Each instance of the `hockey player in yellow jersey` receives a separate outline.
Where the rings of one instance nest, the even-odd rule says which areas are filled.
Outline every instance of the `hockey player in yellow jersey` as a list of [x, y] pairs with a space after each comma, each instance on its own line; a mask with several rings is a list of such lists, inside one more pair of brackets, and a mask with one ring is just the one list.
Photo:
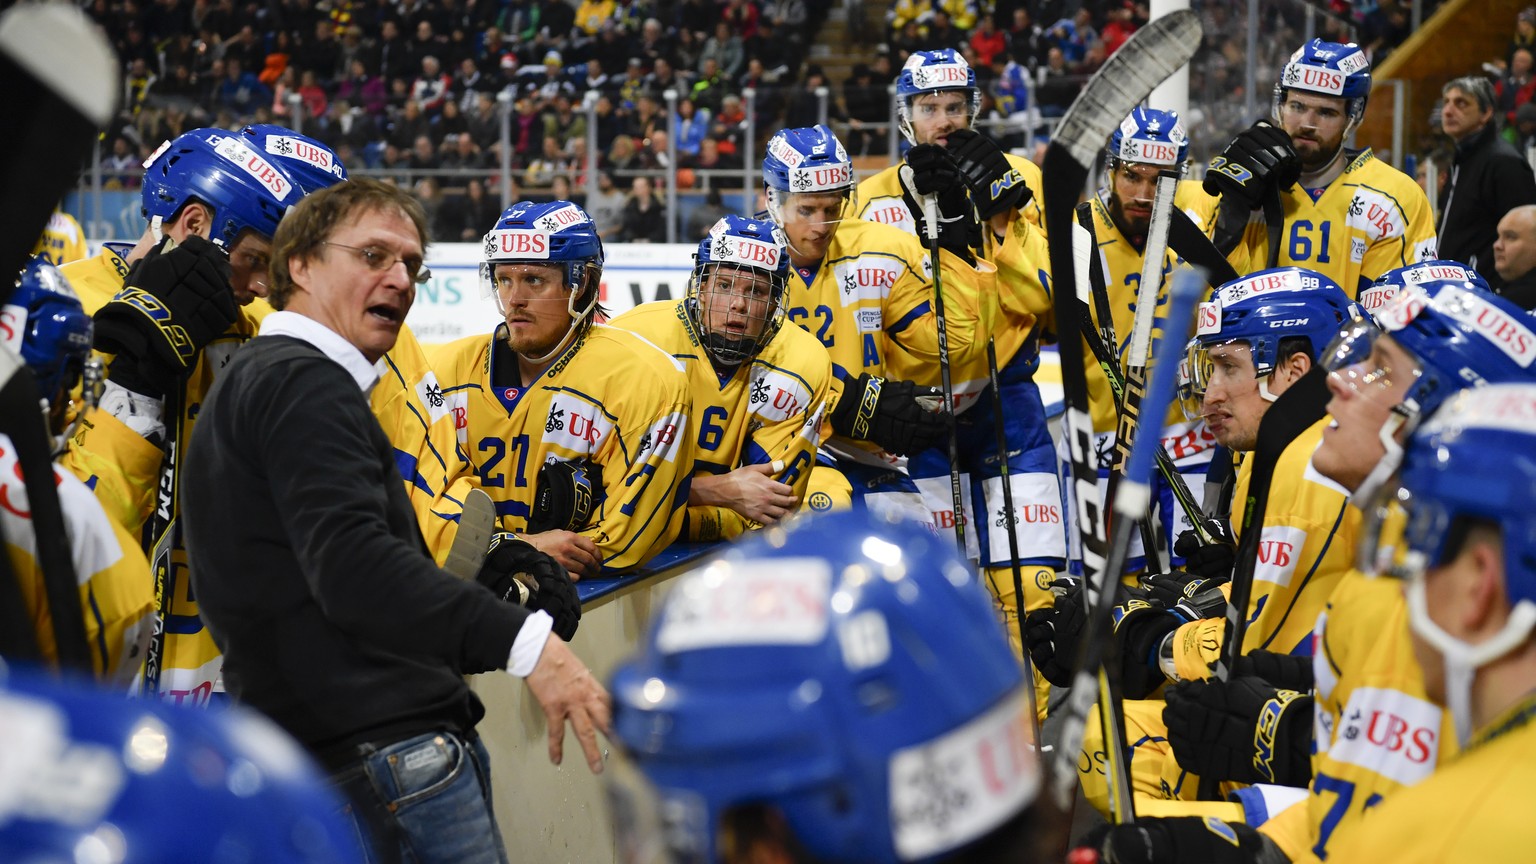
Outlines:
[[[909, 144], [948, 145], [950, 136], [957, 130], [970, 130], [980, 107], [980, 95], [974, 71], [958, 50], [945, 49], [912, 52], [896, 80], [898, 125]], [[919, 221], [906, 201], [899, 175], [900, 162], [863, 180], [858, 186], [858, 218], [890, 225], [912, 234], [919, 234]], [[1031, 190], [1042, 190], [1041, 169], [1029, 160], [1009, 153], [1006, 160]], [[1022, 207], [1024, 218], [1043, 231], [1043, 203], [1038, 194]]]
[[269, 308], [263, 300], [271, 236], [287, 208], [310, 192], [346, 178], [344, 169], [329, 148], [282, 127], [260, 126], [233, 133], [217, 129], [196, 129], [164, 144], [147, 165], [141, 194], [147, 230], [130, 251], [105, 247], [99, 255], [60, 268], [77, 288], [85, 309], [96, 317], [96, 347], [110, 363], [99, 406], [80, 416], [61, 463], [90, 486], [110, 517], [135, 537], [147, 533], [158, 582], [168, 587], [160, 603], [162, 630], [155, 636], [145, 683], [168, 699], [201, 703], [219, 690], [219, 653], [200, 622], [185, 570], [185, 550], [175, 523], [177, 444], [184, 441], [213, 378], [237, 348], [254, 335]]
[[68, 213], [57, 208], [50, 218], [33, 254], [41, 257], [57, 266], [86, 258], [88, 254], [88, 247], [85, 235], [78, 221]]
[[575, 578], [595, 576], [603, 569], [624, 570], [643, 564], [680, 535], [696, 451], [688, 379], [682, 365], [658, 347], [631, 332], [595, 322], [604, 254], [592, 218], [570, 201], [543, 203], [520, 202], [509, 207], [485, 237], [481, 281], [493, 293], [504, 318], [493, 334], [468, 337], [428, 350], [446, 405], [463, 411], [457, 446], [464, 459], [450, 491], [430, 518], [451, 521], [455, 501], [466, 488], [480, 487], [494, 499], [503, 530], [517, 534], [557, 560]]
[[[1294, 52], [1274, 89], [1273, 124], [1266, 120], [1241, 133], [1211, 165], [1204, 182], [1207, 191], [1223, 198], [1217, 233], [1218, 247], [1231, 249], [1229, 260], [1240, 275], [1264, 267], [1266, 262], [1307, 267], [1329, 276], [1355, 298], [1378, 277], [1389, 270], [1436, 257], [1436, 237], [1427, 197], [1412, 178], [1376, 159], [1369, 149], [1352, 151], [1343, 145], [1362, 120], [1371, 88], [1369, 60], [1361, 47], [1313, 39]], [[1258, 211], [1268, 205], [1271, 216], [1277, 199], [1284, 222], [1271, 228]], [[1279, 248], [1271, 248], [1276, 232]]]
[[783, 297], [790, 262], [782, 233], [770, 222], [729, 215], [718, 221], [699, 244], [686, 298], [645, 304], [612, 319], [612, 326], [631, 330], [671, 355], [688, 369], [697, 428], [695, 456], [684, 534], [690, 540], [732, 539], [750, 528], [773, 524], [805, 503], [813, 510], [831, 509], [832, 497], [825, 489], [815, 500], [807, 500], [822, 425], [829, 408], [831, 361], [820, 341], [797, 326], [784, 327]]
[[[1430, 700], [1449, 709], [1461, 753], [1416, 785], [1383, 800], [1330, 844], [1329, 861], [1474, 862], [1523, 859], [1536, 841], [1536, 827], [1529, 818], [1534, 798], [1525, 780], [1536, 761], [1536, 560], [1531, 556], [1533, 506], [1536, 502], [1536, 383], [1468, 389], [1449, 399], [1405, 445], [1398, 480], [1380, 493], [1376, 502], [1395, 501], [1403, 512], [1400, 524], [1375, 519], [1362, 545], [1362, 559], [1403, 580], [1411, 638]], [[1427, 753], [1406, 720], [1390, 726], [1374, 717], [1359, 722], [1375, 740], [1401, 740], [1403, 753]]]
[[[1127, 362], [1125, 352], [1132, 330], [1159, 170], [1173, 169], [1181, 173], [1187, 168], [1189, 140], [1177, 113], [1138, 106], [1112, 134], [1106, 153], [1106, 185], [1078, 208], [1078, 221], [1091, 232], [1096, 252], [1091, 261], [1097, 272], [1091, 279], [1096, 288], [1103, 284], [1103, 301], [1088, 304], [1096, 327], [1107, 310], [1108, 328], [1115, 336], [1123, 370]], [[1164, 424], [1163, 446], [1191, 488], [1199, 489], [1217, 442], [1202, 421], [1188, 419], [1175, 405]], [[1107, 487], [1118, 415], [1113, 391], [1095, 356], [1085, 345], [1084, 355], [1096, 452], [1101, 454], [1101, 490]], [[1180, 180], [1172, 204], [1209, 234], [1217, 201], [1203, 192], [1198, 182]], [[1169, 550], [1180, 533], [1193, 528], [1191, 521], [1176, 506], [1165, 482], [1158, 478], [1159, 510]], [[1138, 571], [1143, 565], [1142, 537], [1134, 534], [1126, 568]], [[1165, 280], [1180, 259], [1173, 249], [1166, 250], [1162, 276]], [[1167, 301], [1166, 284], [1158, 286], [1157, 309], [1162, 311]], [[1060, 461], [1066, 465], [1066, 451], [1058, 446]], [[1172, 557], [1173, 566], [1181, 566], [1182, 557]]]
[[[1293, 861], [1333, 860], [1333, 843], [1383, 800], [1427, 777], [1437, 763], [1455, 756], [1456, 745], [1449, 718], [1426, 695], [1423, 674], [1407, 635], [1408, 608], [1398, 587], [1349, 569], [1316, 622], [1311, 662], [1255, 651], [1246, 677], [1184, 685], [1196, 723], [1181, 725], [1170, 716], [1169, 735], [1180, 762], [1237, 765], [1252, 764], [1257, 740], [1270, 742], [1270, 765], [1304, 766], [1311, 776], [1308, 788], [1290, 799], [1305, 799], [1281, 811], [1284, 796], [1259, 785], [1238, 791], [1243, 813], [1225, 816], [1231, 825], [1194, 818], [1140, 819], [1137, 826], [1160, 838], [1165, 855], [1131, 855], [1120, 860], [1171, 861], [1210, 848], [1212, 861], [1270, 861], [1275, 853]], [[1536, 334], [1518, 308], [1488, 291], [1480, 276], [1455, 262], [1433, 261], [1389, 271], [1371, 287], [1384, 298], [1373, 320], [1348, 326], [1324, 356], [1332, 399], [1327, 405], [1331, 421], [1312, 457], [1311, 470], [1349, 490], [1353, 501], [1372, 501], [1398, 465], [1406, 432], [1469, 382], [1531, 382]], [[1242, 846], [1204, 847], [1213, 830], [1240, 838]], [[1312, 723], [1307, 721], [1306, 702], [1312, 701]], [[1116, 854], [1127, 851], [1115, 836]], [[1201, 808], [1232, 806], [1202, 802]]]
[[[86, 486], [69, 473], [54, 466], [54, 480], [79, 593], [90, 671], [98, 680], [125, 695], [136, 681], [154, 623], [154, 588], [146, 560], [137, 540], [109, 518]], [[70, 287], [53, 266], [40, 257], [29, 262], [0, 311], [0, 350], [16, 354], [33, 371], [56, 450], [68, 423], [65, 406], [85, 370], [93, 367], [90, 352], [92, 324]], [[0, 522], [11, 569], [20, 592], [21, 607], [31, 624], [43, 661], [52, 664], [61, 659], [53, 612], [47, 597], [30, 504], [16, 448], [10, 438], [0, 434]]]
[[[1223, 285], [1201, 311], [1200, 326], [1190, 348], [1191, 387], [1214, 436], [1224, 446], [1241, 453], [1255, 449], [1258, 428], [1273, 401], [1307, 375], [1337, 331], [1358, 317], [1357, 306], [1327, 276], [1297, 268], [1278, 268]], [[1262, 526], [1258, 560], [1248, 607], [1244, 649], [1290, 654], [1310, 652], [1312, 624], [1348, 565], [1359, 514], [1346, 506], [1346, 490], [1309, 470], [1309, 462], [1327, 419], [1315, 423], [1288, 444], [1276, 464]], [[1147, 798], [1194, 799], [1198, 786], [1172, 758], [1160, 700], [1143, 701], [1165, 682], [1206, 678], [1220, 650], [1226, 603], [1220, 587], [1227, 575], [1198, 569], [1190, 574], [1164, 574], [1148, 577], [1152, 598], [1134, 597], [1116, 610], [1115, 633], [1121, 646], [1128, 732], [1136, 791]], [[1104, 779], [1091, 758], [1082, 776], [1089, 801], [1107, 807]], [[1048, 671], [1060, 663], [1062, 641], [1037, 649], [1036, 657]], [[1091, 731], [1084, 750], [1091, 756], [1103, 748], [1102, 737]], [[1251, 459], [1239, 469], [1238, 486], [1245, 489], [1253, 469]], [[1282, 768], [1272, 768], [1265, 782], [1286, 782]], [[1241, 536], [1245, 515], [1235, 511], [1231, 522]], [[1060, 600], [1053, 620], [1072, 620]], [[1040, 622], [1030, 620], [1032, 636]], [[1247, 501], [1241, 490], [1233, 500]]]

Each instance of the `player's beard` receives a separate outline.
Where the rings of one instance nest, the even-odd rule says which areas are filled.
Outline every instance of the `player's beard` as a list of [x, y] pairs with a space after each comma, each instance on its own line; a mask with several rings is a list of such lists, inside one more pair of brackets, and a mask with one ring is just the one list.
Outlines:
[[1145, 216], [1127, 214], [1123, 206], [1119, 195], [1111, 191], [1109, 195], [1106, 208], [1112, 220], [1123, 235], [1128, 239], [1133, 239], [1138, 243], [1143, 241], [1150, 227], [1151, 212], [1149, 208]]
[[1331, 144], [1316, 137], [1298, 137], [1293, 135], [1293, 145], [1301, 161], [1301, 171], [1303, 175], [1313, 175], [1326, 170], [1338, 156], [1343, 146], [1343, 134]]

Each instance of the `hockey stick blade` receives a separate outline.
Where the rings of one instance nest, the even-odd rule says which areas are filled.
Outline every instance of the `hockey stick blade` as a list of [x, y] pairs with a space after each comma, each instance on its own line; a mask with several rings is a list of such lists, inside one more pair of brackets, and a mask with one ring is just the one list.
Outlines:
[[470, 580], [475, 579], [485, 559], [491, 538], [497, 527], [497, 516], [493, 502], [487, 493], [480, 489], [473, 489], [465, 497], [459, 520], [459, 527], [442, 569], [461, 579]]
[[[8, 131], [0, 142], [0, 196], [7, 204], [0, 219], [0, 272], [13, 273], [19, 271], [42, 233], [49, 215], [76, 180], [80, 166], [89, 155], [99, 132], [109, 124], [117, 107], [120, 89], [117, 57], [100, 28], [70, 4], [32, 3], [16, 5], [0, 15], [0, 114], [7, 118]], [[0, 302], [14, 290], [10, 279], [0, 280]]]

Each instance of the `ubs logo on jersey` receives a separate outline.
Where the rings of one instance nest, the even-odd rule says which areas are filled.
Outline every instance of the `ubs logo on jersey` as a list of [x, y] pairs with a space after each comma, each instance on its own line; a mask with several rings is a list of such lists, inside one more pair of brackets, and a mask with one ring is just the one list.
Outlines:
[[893, 202], [873, 207], [867, 212], [865, 218], [872, 221], [895, 226], [904, 226], [912, 223], [913, 219], [904, 204], [898, 201]]
[[1379, 688], [1359, 688], [1353, 692], [1341, 716], [1338, 740], [1329, 750], [1334, 759], [1368, 769], [1405, 785], [1415, 783], [1432, 773], [1438, 758], [1438, 746], [1443, 714], [1438, 706], [1395, 690]]
[[797, 380], [779, 372], [767, 370], [762, 367], [755, 367], [749, 403], [753, 413], [768, 422], [781, 422], [789, 418], [798, 416], [810, 404], [810, 392]]
[[1398, 212], [1396, 205], [1384, 195], [1367, 189], [1358, 189], [1352, 198], [1347, 213], [1346, 222], [1348, 226], [1368, 233], [1376, 240], [1400, 235], [1402, 231], [1400, 220], [1395, 218]]
[[552, 401], [546, 421], [542, 440], [574, 452], [589, 455], [596, 451], [600, 443], [613, 427], [613, 423], [605, 418], [598, 407], [588, 403], [558, 396]]
[[1298, 528], [1282, 526], [1264, 528], [1259, 544], [1258, 562], [1254, 575], [1255, 580], [1264, 581], [1282, 587], [1289, 586], [1297, 567], [1298, 555], [1306, 539], [1306, 532]]

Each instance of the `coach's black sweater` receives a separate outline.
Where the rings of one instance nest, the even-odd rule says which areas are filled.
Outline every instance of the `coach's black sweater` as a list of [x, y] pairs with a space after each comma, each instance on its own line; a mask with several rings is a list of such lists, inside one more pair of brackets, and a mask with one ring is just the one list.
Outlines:
[[501, 601], [474, 581], [460, 581], [435, 566], [422, 539], [390, 446], [355, 378], [315, 347], [289, 336], [263, 336], [244, 345], [220, 376], [200, 411], [183, 467], [182, 495], [194, 592], [204, 621], [224, 655], [224, 682], [231, 695], [267, 714], [335, 768], [353, 744], [444, 728], [468, 733], [485, 711], [460, 676], [506, 667], [516, 634], [529, 612]]

